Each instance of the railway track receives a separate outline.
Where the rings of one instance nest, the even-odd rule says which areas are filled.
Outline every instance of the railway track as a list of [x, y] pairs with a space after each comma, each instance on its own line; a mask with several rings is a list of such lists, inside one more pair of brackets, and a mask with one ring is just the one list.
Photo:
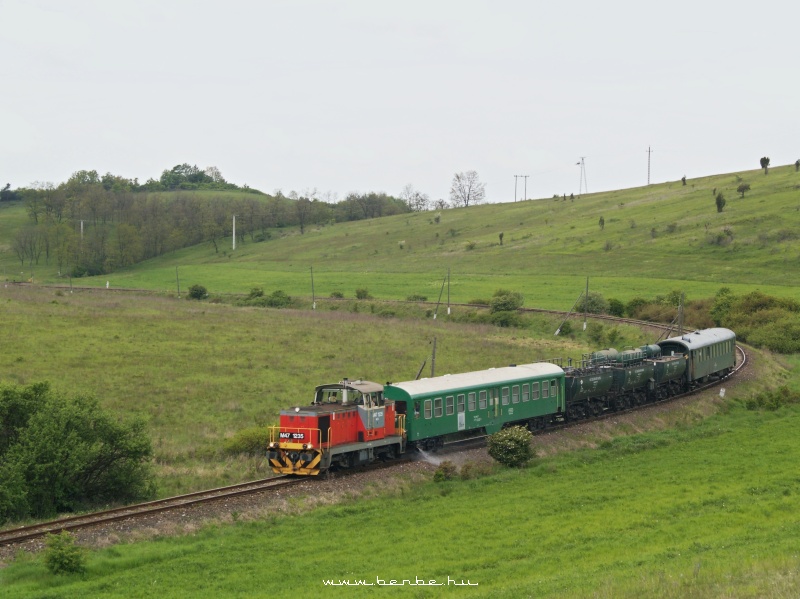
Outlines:
[[15, 544], [65, 530], [75, 530], [123, 520], [130, 518], [136, 518], [207, 502], [284, 488], [304, 481], [304, 479], [283, 476], [237, 484], [118, 508], [76, 516], [68, 517], [32, 525], [0, 531], [0, 546]]

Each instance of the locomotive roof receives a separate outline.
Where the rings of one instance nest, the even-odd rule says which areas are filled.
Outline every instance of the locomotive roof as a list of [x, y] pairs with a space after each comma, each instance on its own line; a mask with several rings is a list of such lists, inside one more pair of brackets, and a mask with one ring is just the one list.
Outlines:
[[337, 383], [316, 386], [316, 390], [325, 389], [344, 389], [344, 388], [357, 390], [363, 393], [371, 393], [383, 391], [383, 385], [371, 381], [361, 380], [356, 380], [352, 381], [348, 380], [344, 380]]
[[386, 386], [384, 390], [399, 389], [406, 392], [410, 397], [426, 395], [434, 393], [453, 391], [464, 388], [480, 387], [505, 383], [511, 383], [541, 376], [563, 375], [563, 369], [551, 363], [534, 363], [449, 375], [451, 374], [431, 378], [395, 383]]
[[671, 345], [678, 345], [688, 350], [701, 348], [724, 341], [735, 340], [735, 335], [733, 331], [725, 328], [710, 328], [684, 334], [683, 336], [670, 338], [658, 342], [658, 346], [667, 347]]

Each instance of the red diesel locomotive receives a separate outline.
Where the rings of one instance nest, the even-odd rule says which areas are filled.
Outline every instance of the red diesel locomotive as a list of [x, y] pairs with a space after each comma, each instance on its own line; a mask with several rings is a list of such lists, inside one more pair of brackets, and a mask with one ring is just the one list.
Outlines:
[[382, 384], [366, 381], [345, 379], [339, 383], [317, 386], [312, 404], [280, 411], [280, 426], [270, 428], [270, 442], [267, 455], [274, 473], [285, 474], [316, 475], [332, 466], [353, 467], [379, 459], [392, 459], [405, 451], [405, 414], [398, 414], [395, 402], [384, 398]]

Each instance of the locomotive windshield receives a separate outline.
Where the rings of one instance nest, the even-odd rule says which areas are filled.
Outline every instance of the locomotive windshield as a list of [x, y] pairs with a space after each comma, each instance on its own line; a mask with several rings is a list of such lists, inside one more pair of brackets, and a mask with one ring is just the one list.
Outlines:
[[349, 382], [318, 386], [315, 393], [314, 404], [320, 404], [363, 405], [369, 407], [375, 407], [384, 405], [382, 386], [372, 383], [356, 381], [352, 383]]

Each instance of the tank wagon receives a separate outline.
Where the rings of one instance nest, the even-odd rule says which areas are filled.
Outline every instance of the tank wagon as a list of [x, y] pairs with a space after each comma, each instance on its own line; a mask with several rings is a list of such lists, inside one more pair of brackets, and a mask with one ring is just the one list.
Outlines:
[[381, 459], [391, 459], [412, 448], [427, 450], [440, 447], [448, 437], [484, 433], [491, 434], [509, 425], [522, 425], [533, 431], [561, 422], [577, 420], [659, 400], [691, 389], [708, 380], [727, 376], [735, 366], [735, 334], [728, 329], [712, 328], [664, 340], [656, 344], [618, 351], [611, 348], [589, 354], [576, 364], [563, 368], [555, 361], [510, 366], [383, 385], [366, 381], [347, 381], [317, 387], [312, 405], [281, 411], [279, 426], [271, 429], [268, 457], [274, 473], [315, 475], [334, 466], [350, 467]]

